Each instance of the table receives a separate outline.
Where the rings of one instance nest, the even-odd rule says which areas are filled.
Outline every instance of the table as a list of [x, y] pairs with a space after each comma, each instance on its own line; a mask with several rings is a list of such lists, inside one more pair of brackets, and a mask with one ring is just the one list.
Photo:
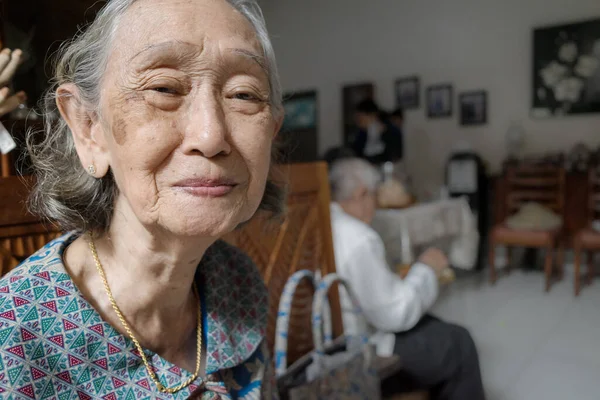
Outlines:
[[392, 265], [413, 263], [415, 259], [413, 252], [416, 246], [424, 246], [444, 239], [450, 243], [449, 256], [451, 265], [463, 269], [472, 269], [476, 267], [476, 262], [479, 239], [475, 219], [465, 198], [460, 197], [420, 204], [404, 209], [381, 209], [377, 210], [372, 226], [381, 236], [385, 244], [388, 258]]

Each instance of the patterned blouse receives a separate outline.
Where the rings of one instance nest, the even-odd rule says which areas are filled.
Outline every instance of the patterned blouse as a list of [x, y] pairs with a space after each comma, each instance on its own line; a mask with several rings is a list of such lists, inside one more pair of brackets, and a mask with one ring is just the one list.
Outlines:
[[[271, 398], [271, 371], [264, 340], [267, 314], [267, 292], [259, 274], [250, 259], [237, 249], [219, 241], [207, 250], [198, 268], [197, 282], [202, 298], [203, 339], [206, 344], [206, 379], [198, 378], [188, 387], [175, 394], [161, 394], [150, 379], [143, 363], [132, 342], [107, 323], [82, 295], [64, 268], [62, 255], [66, 247], [77, 238], [77, 234], [71, 233], [51, 242], [0, 280], [0, 399], [82, 399], [126, 400], [141, 399], [254, 399]], [[160, 381], [170, 387], [185, 380], [190, 374], [149, 351], [145, 351]]]

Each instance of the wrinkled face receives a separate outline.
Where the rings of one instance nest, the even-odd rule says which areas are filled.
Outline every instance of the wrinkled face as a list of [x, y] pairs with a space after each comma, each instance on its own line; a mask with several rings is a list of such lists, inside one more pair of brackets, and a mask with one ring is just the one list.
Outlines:
[[270, 102], [270, 88], [262, 48], [250, 23], [224, 0], [139, 0], [129, 9], [119, 25], [102, 86], [101, 120], [93, 130], [94, 135], [103, 136], [109, 165], [120, 191], [116, 212], [126, 210], [134, 214], [143, 225], [186, 236], [220, 236], [232, 230], [255, 213], [262, 198], [270, 165], [271, 146], [280, 124], [274, 117]]
[[371, 224], [374, 218], [377, 206], [377, 197], [375, 192], [370, 191], [366, 190], [361, 199], [361, 205], [363, 214], [361, 219], [367, 224]]

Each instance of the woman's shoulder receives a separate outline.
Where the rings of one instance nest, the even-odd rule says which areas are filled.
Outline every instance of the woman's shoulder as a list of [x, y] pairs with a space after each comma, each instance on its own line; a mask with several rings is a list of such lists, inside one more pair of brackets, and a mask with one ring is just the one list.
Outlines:
[[78, 235], [72, 232], [64, 235], [51, 241], [25, 260], [18, 266], [0, 279], [0, 290], [9, 290], [19, 284], [23, 279], [27, 280], [31, 276], [44, 277], [50, 279], [50, 275], [60, 274], [60, 277], [68, 278], [68, 275], [64, 269], [62, 258], [65, 249]]
[[[62, 263], [62, 256], [64, 249], [73, 239], [73, 234], [68, 234], [50, 242], [27, 259], [19, 266], [0, 279], [0, 373], [3, 373], [9, 365], [17, 365], [25, 359], [37, 359], [47, 355], [42, 346], [43, 338], [49, 334], [55, 326], [59, 326], [57, 314], [63, 303], [68, 302], [71, 298], [67, 289], [71, 283], [70, 277], [66, 272]], [[26, 380], [24, 375], [20, 382]]]
[[230, 244], [219, 241], [209, 248], [202, 260], [199, 271], [203, 279], [204, 297], [204, 304], [207, 311], [207, 323], [205, 327], [208, 331], [207, 348], [216, 350], [216, 357], [209, 349], [208, 366], [212, 369], [221, 370], [235, 367], [247, 361], [255, 352], [264, 338], [266, 333], [268, 306], [268, 294], [267, 289], [258, 270], [248, 255]]
[[213, 264], [213, 267], [222, 268], [226, 269], [230, 273], [250, 274], [262, 281], [259, 270], [253, 261], [251, 257], [242, 250], [222, 240], [219, 240], [212, 245], [208, 250], [204, 261]]
[[201, 264], [201, 270], [208, 282], [215, 287], [226, 288], [228, 293], [236, 292], [241, 295], [246, 295], [250, 293], [255, 297], [260, 297], [261, 302], [266, 300], [267, 296], [267, 290], [260, 272], [256, 265], [248, 255], [240, 249], [230, 244], [223, 241], [218, 241], [211, 246], [203, 258]]

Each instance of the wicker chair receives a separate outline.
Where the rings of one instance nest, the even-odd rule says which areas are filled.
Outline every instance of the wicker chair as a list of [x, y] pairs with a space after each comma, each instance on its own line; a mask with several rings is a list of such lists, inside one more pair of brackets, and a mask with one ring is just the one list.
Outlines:
[[0, 178], [0, 216], [0, 275], [4, 275], [48, 242], [60, 235], [58, 228], [42, 223], [39, 219], [27, 212], [25, 202], [34, 178], [30, 177], [9, 176]]
[[[324, 275], [335, 271], [335, 264], [331, 231], [329, 207], [330, 195], [326, 163], [301, 164], [283, 165], [278, 167], [278, 174], [287, 181], [288, 189], [287, 212], [281, 220], [270, 220], [265, 216], [258, 216], [242, 228], [234, 232], [227, 240], [244, 250], [254, 261], [260, 270], [270, 292], [270, 307], [268, 329], [268, 343], [273, 348], [278, 304], [284, 286], [289, 276], [298, 270], [309, 269]], [[311, 322], [313, 288], [307, 282], [298, 287], [293, 303], [288, 342], [288, 361], [293, 362], [313, 349]], [[337, 336], [342, 333], [341, 315], [337, 293], [333, 290], [331, 298], [334, 332]]]

